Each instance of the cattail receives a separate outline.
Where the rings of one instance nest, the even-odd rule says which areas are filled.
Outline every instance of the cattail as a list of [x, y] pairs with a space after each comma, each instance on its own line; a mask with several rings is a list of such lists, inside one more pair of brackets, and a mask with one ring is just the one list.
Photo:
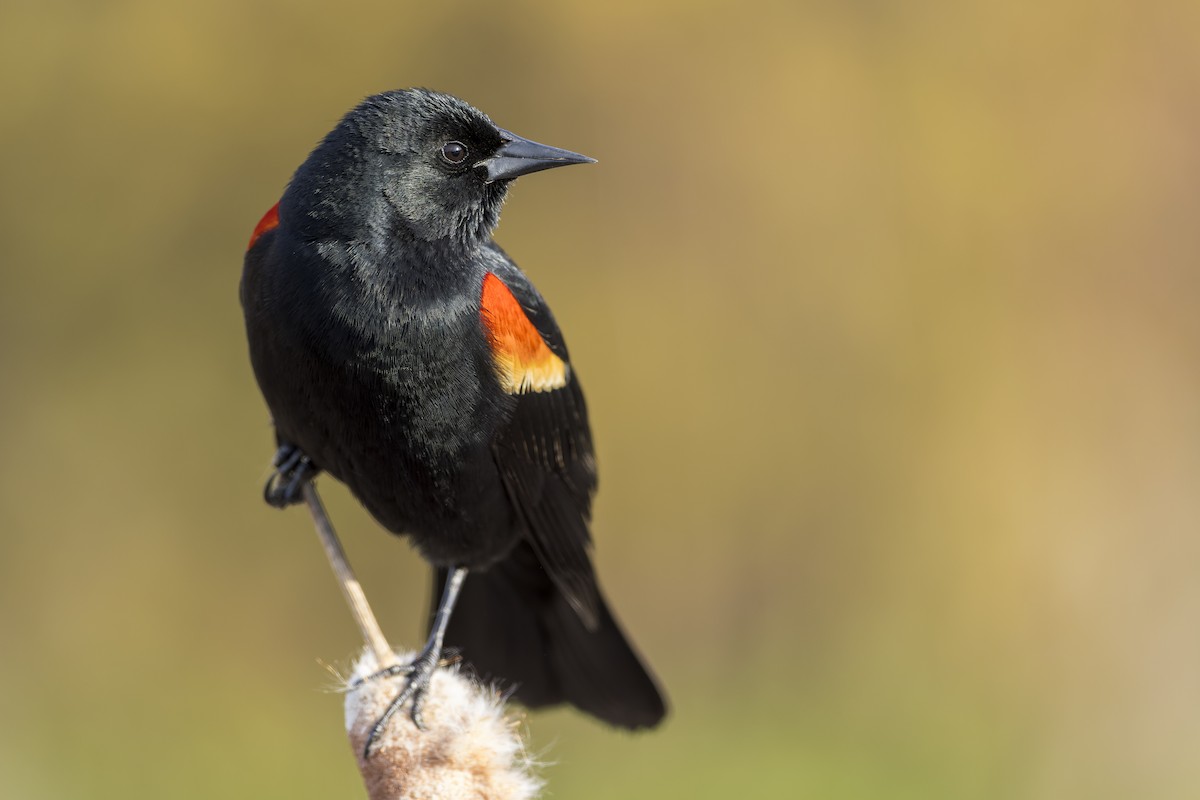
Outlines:
[[[345, 704], [346, 727], [370, 800], [531, 800], [539, 795], [543, 783], [534, 773], [535, 764], [526, 751], [519, 729], [520, 721], [506, 714], [503, 699], [495, 690], [481, 685], [452, 665], [435, 670], [421, 709], [425, 730], [418, 730], [404, 708], [393, 716], [364, 761], [362, 753], [368, 733], [403, 685], [404, 676], [367, 681], [354, 686], [355, 681], [378, 671], [376, 656], [368, 647], [356, 663], [348, 683]], [[411, 663], [416, 654], [400, 654], [401, 663]]]

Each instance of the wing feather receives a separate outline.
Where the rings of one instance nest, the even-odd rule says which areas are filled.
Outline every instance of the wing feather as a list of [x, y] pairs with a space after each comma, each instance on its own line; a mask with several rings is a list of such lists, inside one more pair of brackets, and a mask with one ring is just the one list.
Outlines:
[[[531, 545], [548, 574], [589, 628], [596, 626], [599, 616], [599, 596], [590, 556], [590, 512], [597, 481], [594, 454], [583, 394], [574, 370], [567, 370], [564, 386], [549, 390], [517, 392], [514, 411], [493, 446], [493, 454], [508, 494], [526, 524]], [[545, 302], [521, 272], [505, 258], [493, 271], [518, 301], [527, 319], [553, 354], [567, 363], [568, 356], [564, 340]]]

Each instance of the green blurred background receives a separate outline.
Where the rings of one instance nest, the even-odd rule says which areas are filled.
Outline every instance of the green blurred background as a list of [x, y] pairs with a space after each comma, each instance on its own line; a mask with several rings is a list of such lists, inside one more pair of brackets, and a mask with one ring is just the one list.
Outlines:
[[[660, 732], [631, 738], [561, 710], [528, 718], [555, 798], [1178, 798], [1200, 797], [1200, 5], [1193, 2], [709, 2], [479, 3], [3, 0], [0, 22], [0, 793], [4, 798], [323, 798], [363, 796], [325, 663], [344, 664], [359, 643], [303, 510], [275, 513], [259, 500], [273, 440], [246, 358], [237, 291], [245, 240], [309, 149], [364, 94], [418, 84], [458, 93], [519, 134], [597, 156], [598, 166], [524, 179], [512, 194], [498, 237], [552, 301], [588, 390], [603, 479], [596, 512], [597, 556], [609, 593], [673, 696], [673, 716]], [[396, 642], [418, 644], [427, 571], [403, 541], [387, 536], [328, 478], [321, 487], [368, 592]]]

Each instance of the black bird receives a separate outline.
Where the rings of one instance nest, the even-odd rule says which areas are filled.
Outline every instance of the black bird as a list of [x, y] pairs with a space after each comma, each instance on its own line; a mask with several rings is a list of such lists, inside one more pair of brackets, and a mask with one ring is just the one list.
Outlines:
[[491, 237], [510, 183], [521, 175], [593, 159], [522, 138], [494, 125], [483, 113], [450, 95], [415, 88], [373, 95], [347, 114], [297, 170], [279, 203], [258, 223], [247, 250], [240, 290], [253, 369], [274, 421], [278, 449], [265, 498], [279, 508], [301, 500], [303, 484], [324, 470], [346, 484], [385, 529], [410, 538], [435, 569], [435, 603], [428, 643], [409, 671], [407, 686], [369, 737], [367, 750], [394, 711], [411, 698], [413, 721], [420, 726], [420, 702], [445, 645], [456, 649], [480, 676], [514, 687], [516, 698], [531, 708], [565, 702], [614, 725], [634, 729], [657, 725], [666, 712], [661, 693], [606, 605], [590, 560], [589, 510], [597, 481], [586, 405], [562, 335], [540, 293]]

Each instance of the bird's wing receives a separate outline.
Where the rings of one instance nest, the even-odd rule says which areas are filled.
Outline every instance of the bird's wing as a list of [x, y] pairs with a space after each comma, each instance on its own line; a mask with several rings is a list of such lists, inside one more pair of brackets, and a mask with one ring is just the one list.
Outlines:
[[483, 287], [482, 316], [494, 364], [503, 389], [516, 397], [515, 410], [493, 444], [493, 453], [508, 494], [526, 524], [532, 546], [544, 568], [590, 629], [598, 620], [598, 591], [590, 558], [590, 509], [597, 482], [594, 454], [584, 398], [576, 376], [570, 367], [565, 343], [547, 305], [529, 281], [498, 249]]

